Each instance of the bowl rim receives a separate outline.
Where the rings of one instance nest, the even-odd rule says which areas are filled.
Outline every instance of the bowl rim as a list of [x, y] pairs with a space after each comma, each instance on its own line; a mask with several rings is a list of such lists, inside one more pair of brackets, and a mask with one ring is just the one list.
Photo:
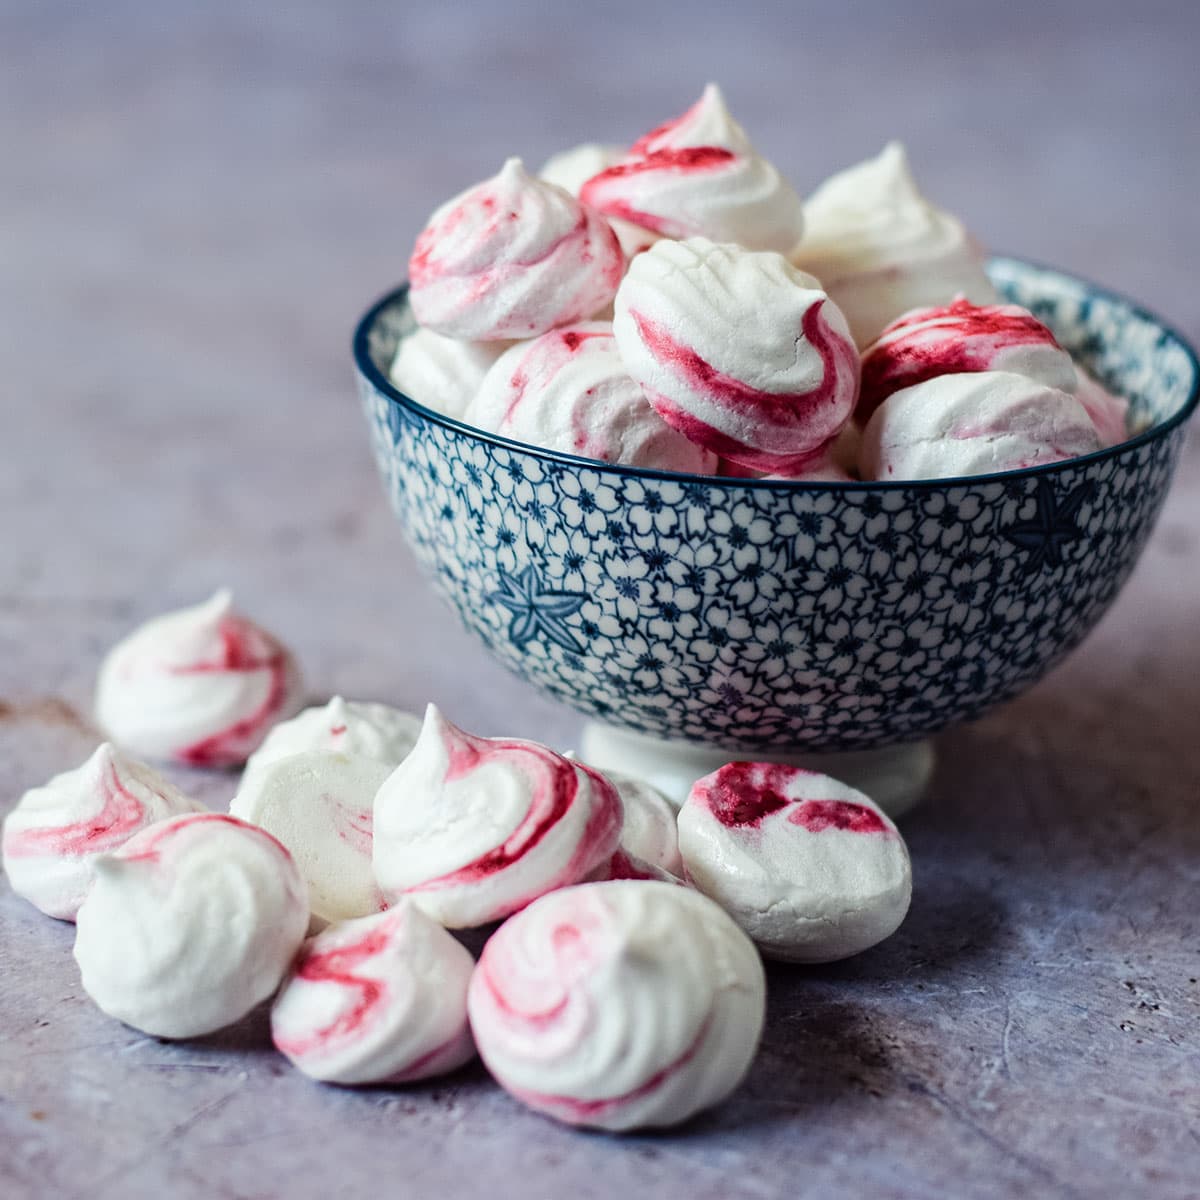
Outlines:
[[1061, 268], [1030, 259], [1000, 254], [991, 256], [988, 261], [1051, 273], [1083, 287], [1089, 296], [1098, 296], [1117, 302], [1181, 347], [1191, 366], [1192, 380], [1188, 396], [1173, 415], [1127, 440], [1085, 455], [1036, 466], [982, 474], [914, 480], [874, 480], [818, 481], [778, 479], [758, 479], [679, 472], [603, 462], [542, 447], [485, 431], [426, 407], [395, 387], [369, 356], [369, 337], [381, 312], [406, 296], [409, 286], [406, 280], [377, 299], [359, 320], [353, 332], [352, 347], [356, 368], [374, 389], [400, 408], [468, 439], [567, 467], [588, 469], [604, 475], [710, 487], [736, 492], [743, 489], [809, 493], [858, 493], [905, 490], [934, 491], [953, 486], [972, 486], [1042, 477], [1078, 467], [1091, 467], [1159, 440], [1187, 421], [1200, 404], [1200, 356], [1185, 336], [1151, 310], [1119, 292]]

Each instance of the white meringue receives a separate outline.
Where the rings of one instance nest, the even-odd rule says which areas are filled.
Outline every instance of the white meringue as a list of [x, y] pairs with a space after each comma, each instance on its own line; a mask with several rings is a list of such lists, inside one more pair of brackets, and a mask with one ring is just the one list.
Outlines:
[[177, 816], [141, 831], [116, 852], [96, 859], [94, 883], [78, 912], [74, 952], [86, 992], [105, 1013], [153, 1036], [168, 1038], [200, 1037], [237, 1021], [276, 990], [304, 936], [310, 916], [304, 882], [289, 854], [271, 834], [226, 814], [200, 813]]
[[408, 901], [392, 910], [332, 925], [305, 943], [270, 1012], [272, 1036], [276, 1048], [306, 1075], [322, 1081], [346, 1085], [409, 1082], [449, 1072], [474, 1057], [474, 1046], [467, 1023], [466, 994], [475, 961], [455, 938]]
[[709, 83], [699, 101], [678, 118], [655, 129], [636, 142], [622, 161], [607, 167], [581, 186], [580, 198], [612, 218], [623, 219], [669, 237], [705, 236], [716, 241], [735, 242], [751, 249], [789, 251], [797, 244], [804, 230], [803, 206], [798, 196], [773, 165], [756, 152], [741, 126], [732, 118], [718, 86]]
[[751, 942], [715, 904], [688, 888], [658, 882], [616, 881], [571, 887], [546, 895], [503, 925], [487, 943], [471, 981], [468, 998], [471, 1025], [481, 1057], [501, 1085], [527, 1105], [567, 1123], [616, 1130], [675, 1124], [727, 1097], [744, 1077], [757, 1047], [764, 1019], [765, 983], [761, 962]]
[[604, 217], [562, 189], [527, 174], [518, 158], [509, 158], [496, 176], [472, 187], [437, 209], [418, 238], [409, 263], [409, 301], [418, 324], [447, 336], [475, 340], [523, 338], [590, 317], [611, 301], [625, 264], [616, 236]]
[[334, 696], [327, 705], [306, 708], [294, 717], [273, 727], [261, 745], [247, 761], [246, 771], [296, 753], [320, 750], [370, 758], [394, 767], [411, 751], [420, 732], [422, 722], [419, 716], [382, 703], [347, 701], [340, 696]]
[[577, 198], [583, 185], [590, 178], [621, 161], [626, 155], [625, 146], [591, 142], [577, 145], [553, 155], [542, 165], [538, 172], [540, 178], [565, 190]]
[[683, 880], [659, 866], [633, 854], [622, 847], [618, 847], [611, 857], [601, 864], [585, 877], [584, 882], [604, 882], [616, 880], [638, 880], [671, 883], [680, 886], [687, 886]]
[[894, 393], [877, 409], [864, 430], [860, 451], [860, 469], [863, 479], [900, 480], [951, 478], [1031, 467], [1090, 453], [1100, 448], [1100, 441], [1091, 419], [1076, 397], [1012, 372], [992, 371], [938, 376]]
[[475, 738], [452, 725], [430, 704], [417, 746], [379, 789], [375, 804], [374, 866], [377, 880], [389, 901], [406, 894], [443, 925], [453, 928], [478, 926], [508, 915], [548, 891], [580, 880], [615, 851], [619, 837], [623, 811], [617, 790], [597, 773], [531, 741]]
[[151, 768], [127, 756], [110, 743], [102, 743], [82, 766], [55, 776], [47, 784], [28, 790], [3, 821], [2, 849], [4, 870], [14, 891], [51, 917], [72, 922], [92, 882], [94, 864], [98, 856], [116, 850], [141, 829], [172, 816], [203, 810], [203, 806], [187, 797]]
[[695, 783], [679, 815], [679, 839], [689, 881], [722, 906], [768, 957], [795, 962], [829, 962], [858, 953], [891, 935], [906, 916], [911, 896], [911, 867], [906, 846], [891, 820], [864, 794], [823, 775], [773, 763], [731, 763]]
[[663, 419], [693, 441], [740, 465], [770, 473], [802, 466], [847, 423], [858, 393], [859, 357], [840, 312], [812, 278], [793, 267], [780, 255], [692, 238], [681, 242], [664, 240], [633, 260], [616, 296], [613, 330], [623, 362]]
[[475, 394], [487, 371], [509, 344], [503, 341], [479, 342], [446, 337], [427, 328], [420, 327], [400, 339], [389, 372], [390, 381], [399, 390], [424, 407], [453, 418], [459, 418]]
[[961, 293], [975, 304], [993, 304], [999, 299], [983, 268], [982, 254], [957, 218], [935, 207], [919, 193], [910, 171], [904, 146], [891, 141], [878, 156], [834, 175], [812, 193], [805, 204], [805, 237], [791, 255], [792, 262], [817, 276], [828, 294], [842, 310], [859, 347], [867, 345], [891, 320], [913, 308], [948, 303]]
[[299, 672], [291, 653], [270, 634], [233, 610], [230, 591], [220, 590], [206, 603], [164, 615], [145, 623], [111, 650], [100, 667], [95, 704], [96, 718], [116, 743], [146, 757], [206, 766], [239, 765], [262, 741], [273, 724], [297, 711], [303, 694]]
[[693, 443], [663, 421], [649, 403], [643, 391], [626, 371], [609, 324], [601, 322], [586, 322], [553, 331], [513, 347], [495, 363], [462, 420], [478, 428], [549, 449], [611, 463], [693, 473], [711, 473], [716, 457]]
[[682, 875], [682, 865], [678, 845], [675, 808], [664, 794], [645, 781], [623, 773], [606, 770], [602, 773], [616, 789], [622, 801], [624, 820], [620, 840], [620, 848], [633, 858], [642, 860], [672, 875]]
[[393, 764], [364, 756], [314, 750], [277, 758], [247, 771], [229, 808], [232, 815], [269, 831], [291, 854], [307, 884], [311, 913], [326, 922], [368, 915], [385, 907], [372, 870], [372, 836], [373, 806], [376, 793], [394, 769]]
[[1129, 415], [1130, 405], [1128, 399], [1111, 393], [1085, 369], [1076, 367], [1078, 379], [1075, 395], [1093, 422], [1103, 447], [1118, 445], [1141, 430], [1129, 428]]
[[862, 353], [862, 381], [855, 419], [865, 423], [881, 402], [894, 392], [939, 375], [994, 370], [1015, 373], [1062, 391], [1075, 392], [1079, 378], [1070, 355], [1059, 345], [1051, 330], [1024, 308], [1012, 304], [979, 306], [960, 298], [945, 306], [916, 309], [891, 322]]

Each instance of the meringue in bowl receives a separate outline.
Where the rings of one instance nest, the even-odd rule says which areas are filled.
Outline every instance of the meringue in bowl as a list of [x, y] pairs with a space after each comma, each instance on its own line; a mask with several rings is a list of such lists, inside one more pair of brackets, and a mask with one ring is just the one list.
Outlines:
[[949, 725], [973, 718], [1034, 684], [1091, 630], [1118, 592], [1147, 541], [1168, 489], [1200, 383], [1196, 354], [1178, 334], [1128, 300], [1054, 269], [997, 257], [989, 263], [990, 278], [1002, 296], [1035, 312], [1083, 366], [1131, 401], [1130, 427], [1146, 431], [1107, 449], [1052, 464], [990, 475], [909, 482], [823, 482], [719, 478], [605, 464], [508, 440], [427, 409], [395, 389], [387, 377], [398, 343], [415, 329], [403, 286], [379, 301], [361, 320], [354, 343], [359, 388], [383, 482], [418, 560], [463, 622], [506, 667], [594, 720], [583, 749], [593, 763], [676, 742], [701, 747], [696, 776], [741, 753], [785, 757], [910, 747]]

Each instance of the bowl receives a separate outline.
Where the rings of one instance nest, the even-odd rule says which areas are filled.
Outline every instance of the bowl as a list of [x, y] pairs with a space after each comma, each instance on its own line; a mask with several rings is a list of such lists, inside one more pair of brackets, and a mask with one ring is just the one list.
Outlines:
[[629, 736], [698, 744], [714, 753], [844, 753], [908, 744], [979, 715], [1033, 685], [1092, 630], [1132, 570], [1162, 507], [1200, 388], [1200, 367], [1190, 346], [1163, 322], [1127, 299], [1057, 270], [1010, 258], [995, 258], [988, 269], [1004, 296], [1034, 311], [1083, 365], [1131, 401], [1131, 424], [1147, 429], [1118, 446], [1061, 463], [985, 476], [918, 482], [811, 483], [713, 478], [601, 464], [488, 435], [423, 407], [390, 385], [386, 372], [399, 340], [414, 328], [403, 286], [380, 300], [360, 321], [353, 344], [361, 396], [382, 480], [418, 561], [463, 623], [500, 662], [548, 695]]

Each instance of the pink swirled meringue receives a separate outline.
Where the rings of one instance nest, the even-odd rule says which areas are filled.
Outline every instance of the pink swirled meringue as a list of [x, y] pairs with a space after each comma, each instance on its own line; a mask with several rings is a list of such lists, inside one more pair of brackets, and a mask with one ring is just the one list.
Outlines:
[[547, 891], [579, 881], [611, 855], [617, 846], [622, 820], [621, 800], [615, 788], [601, 775], [535, 742], [475, 737], [453, 726], [430, 704], [416, 747], [377, 791], [374, 814], [374, 863], [376, 878], [390, 901], [406, 894], [437, 921], [451, 928], [474, 927], [508, 916]]
[[625, 368], [609, 323], [587, 322], [555, 330], [511, 348], [489, 372], [463, 418], [466, 424], [539, 446], [600, 461], [692, 473], [711, 473], [716, 457], [688, 440], [659, 416]]
[[945, 306], [914, 309], [889, 324], [862, 353], [862, 383], [855, 418], [863, 423], [890, 394], [939, 375], [997, 370], [1019, 374], [1061, 391], [1074, 392], [1079, 378], [1070, 356], [1058, 343], [1051, 330], [1027, 310], [1017, 305], [975, 305], [961, 297]]
[[389, 378], [395, 387], [424, 407], [458, 419], [474, 396], [488, 370], [510, 343], [502, 341], [468, 341], [444, 336], [429, 329], [420, 327], [400, 338], [389, 372]]
[[240, 764], [260, 744], [273, 724], [297, 711], [303, 694], [299, 672], [291, 653], [269, 633], [233, 610], [231, 593], [222, 589], [205, 603], [152, 619], [114, 647], [100, 667], [95, 704], [96, 719], [118, 744], [146, 757], [192, 765], [219, 766]]
[[789, 251], [798, 243], [804, 228], [803, 208], [799, 197], [774, 166], [757, 153], [744, 132], [730, 114], [718, 86], [709, 83], [699, 101], [679, 117], [651, 131], [634, 144], [623, 161], [607, 167], [581, 186], [580, 198], [607, 214], [669, 237], [705, 236], [716, 241], [735, 242], [751, 249]]
[[349, 755], [323, 750], [311, 750], [276, 758], [247, 771], [230, 806], [230, 814], [268, 831], [290, 852], [307, 884], [312, 915], [323, 921], [335, 921], [367, 915], [385, 907], [372, 870], [372, 835], [373, 807], [376, 794], [395, 766], [363, 755]]
[[1100, 439], [1086, 410], [1074, 396], [1012, 372], [989, 371], [978, 373], [942, 375], [893, 393], [879, 406], [864, 430], [860, 454], [860, 468], [863, 479], [906, 480], [958, 477], [1030, 467], [1090, 453], [1100, 448]]
[[315, 1079], [344, 1085], [411, 1082], [450, 1072], [475, 1056], [466, 1013], [467, 988], [475, 964], [472, 956], [453, 936], [407, 900], [389, 911], [332, 925], [304, 944], [273, 1006], [270, 1021], [274, 1044], [299, 1070]]
[[471, 981], [467, 998], [471, 1024], [481, 1058], [503, 1087], [530, 1107], [569, 1124], [614, 1130], [673, 1125], [725, 1098], [742, 1081], [756, 1050], [764, 1021], [765, 983], [762, 965], [750, 940], [715, 904], [688, 888], [659, 882], [624, 880], [586, 884], [549, 893], [507, 922], [488, 940]]
[[739, 762], [729, 764], [696, 782], [679, 814], [680, 843], [688, 877], [694, 886], [720, 904], [768, 957], [794, 962], [829, 962], [859, 953], [893, 933], [907, 914], [911, 895], [911, 867], [906, 846], [891, 820], [865, 795], [824, 775], [780, 764]]
[[334, 696], [327, 705], [306, 708], [294, 717], [273, 727], [262, 744], [247, 761], [246, 771], [290, 755], [310, 751], [324, 751], [369, 758], [395, 767], [413, 749], [423, 723], [419, 716], [382, 703], [347, 701], [340, 696]]
[[74, 952], [86, 992], [105, 1013], [155, 1037], [174, 1038], [201, 1036], [236, 1022], [277, 989], [303, 939], [310, 918], [305, 884], [287, 850], [267, 832], [225, 814], [197, 813], [175, 817], [146, 828], [113, 853], [96, 859], [94, 882], [78, 913]]
[[90, 887], [96, 858], [119, 848], [140, 830], [172, 816], [203, 810], [203, 806], [187, 797], [151, 768], [127, 756], [110, 743], [102, 743], [81, 767], [54, 776], [47, 784], [28, 790], [3, 821], [2, 847], [3, 867], [14, 891], [51, 917], [72, 922]]
[[472, 187], [437, 209], [418, 238], [409, 263], [411, 309], [420, 325], [446, 336], [472, 340], [492, 340], [528, 337], [590, 317], [610, 303], [624, 268], [624, 259], [615, 233], [603, 216], [562, 189], [527, 174], [519, 158], [509, 158], [496, 176]]
[[1082, 368], [1077, 367], [1078, 384], [1075, 390], [1075, 395], [1092, 420], [1102, 445], [1106, 447], [1119, 444], [1140, 430], [1129, 428], [1129, 415], [1130, 405], [1127, 399], [1109, 392], [1102, 384]]
[[849, 417], [858, 394], [859, 358], [841, 313], [811, 277], [791, 266], [781, 255], [695, 239], [660, 242], [633, 260], [616, 297], [613, 330], [623, 362], [662, 418], [694, 442], [738, 464], [767, 472], [785, 472], [810, 462], [814, 453], [836, 436]]
[[817, 276], [830, 296], [842, 310], [859, 347], [867, 345], [898, 315], [918, 307], [947, 304], [960, 294], [978, 305], [995, 303], [998, 297], [984, 270], [981, 251], [957, 218], [933, 206], [917, 189], [902, 144], [891, 141], [878, 156], [834, 175], [812, 193], [805, 204], [805, 237], [790, 257], [795, 264]]

